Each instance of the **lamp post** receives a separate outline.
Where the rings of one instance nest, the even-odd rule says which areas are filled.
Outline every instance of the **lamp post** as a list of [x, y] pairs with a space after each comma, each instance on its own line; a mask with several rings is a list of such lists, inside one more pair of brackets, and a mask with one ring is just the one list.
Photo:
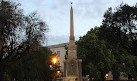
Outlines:
[[[57, 61], [57, 58], [53, 58], [54, 67], [54, 73], [56, 73], [56, 72], [55, 69], [56, 70], [55, 66]], [[56, 77], [56, 76], [55, 75], [55, 77]], [[55, 78], [54, 79], [55, 81]]]
[[55, 66], [57, 59], [55, 58], [53, 58], [54, 68], [54, 73], [56, 68], [55, 67]]
[[107, 73], [105, 76], [106, 80], [109, 76]]
[[57, 61], [57, 58], [53, 58], [54, 68], [55, 71], [55, 65]]
[[55, 64], [57, 60], [57, 58], [53, 58], [53, 63]]

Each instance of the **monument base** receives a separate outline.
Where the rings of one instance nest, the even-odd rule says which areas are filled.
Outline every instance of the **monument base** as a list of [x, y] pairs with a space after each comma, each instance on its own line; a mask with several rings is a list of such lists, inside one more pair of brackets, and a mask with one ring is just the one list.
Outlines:
[[64, 77], [60, 78], [57, 78], [56, 81], [83, 81], [82, 78], [81, 76], [81, 78], [75, 77]]
[[82, 81], [82, 71], [81, 64], [82, 60], [80, 59], [66, 59], [64, 62], [64, 74], [63, 81]]
[[83, 81], [81, 80], [77, 77], [63, 77], [63, 81]]

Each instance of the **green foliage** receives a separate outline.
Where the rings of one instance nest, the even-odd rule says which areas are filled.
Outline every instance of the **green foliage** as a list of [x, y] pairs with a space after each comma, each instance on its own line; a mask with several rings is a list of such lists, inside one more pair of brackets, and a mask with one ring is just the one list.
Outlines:
[[83, 66], [82, 64], [83, 70], [83, 75], [89, 74], [90, 76], [95, 78], [95, 80], [104, 80], [104, 79], [105, 74], [112, 70], [114, 80], [118, 80], [121, 72], [125, 73], [124, 76], [129, 76], [127, 77], [131, 80], [133, 77], [136, 81], [137, 79], [137, 39], [136, 34], [137, 24], [136, 26], [137, 20], [137, 7], [135, 6], [130, 6], [126, 4], [122, 4], [114, 10], [111, 8], [108, 9], [105, 14], [104, 17], [102, 24], [99, 28], [92, 28], [89, 32], [88, 30], [87, 34], [82, 37], [77, 41], [78, 49], [78, 57], [82, 59], [83, 61]]
[[51, 53], [49, 49], [44, 47], [42, 49], [42, 46], [39, 50], [35, 51], [34, 51], [30, 54], [26, 56], [19, 61], [18, 61], [16, 65], [13, 65], [9, 68], [8, 73], [10, 79], [12, 80], [14, 79], [23, 81], [24, 80], [31, 80], [46, 81], [50, 81], [52, 77], [52, 73], [54, 73], [50, 71], [49, 64], [50, 61], [49, 56], [50, 58], [50, 53]]
[[137, 45], [136, 46], [137, 41], [136, 34], [137, 24], [136, 26], [137, 18], [137, 7], [135, 6], [130, 6], [126, 4], [121, 4], [120, 7], [117, 7], [114, 12], [112, 9], [113, 8], [109, 8], [106, 12], [104, 16], [103, 25], [102, 23], [101, 27], [99, 31], [100, 33], [100, 37], [107, 41], [108, 43], [109, 41], [109, 44], [117, 46], [115, 47], [117, 48], [113, 48], [115, 46], [112, 46], [113, 49], [124, 48], [121, 50], [126, 49], [126, 51], [131, 53], [133, 55], [137, 55], [136, 53], [137, 53], [136, 51]]
[[111, 50], [106, 47], [106, 42], [103, 40], [99, 40], [98, 33], [98, 28], [93, 28], [95, 29], [91, 29], [90, 32], [89, 30], [85, 36], [81, 37], [80, 38], [77, 42], [78, 50], [77, 48], [78, 52], [78, 58], [81, 58], [83, 60], [82, 65], [83, 71], [83, 75], [88, 74], [96, 80], [103, 80], [106, 73], [108, 73], [111, 69], [114, 62], [115, 62], [114, 57], [111, 51]]
[[119, 79], [119, 76], [120, 72], [124, 72], [126, 77], [127, 75], [129, 79], [134, 78], [136, 78], [137, 73], [136, 69], [137, 70], [135, 61], [137, 61], [135, 58], [136, 58], [137, 54], [137, 41], [136, 34], [137, 24], [136, 26], [137, 18], [137, 7], [135, 6], [130, 6], [126, 4], [122, 4], [114, 10], [111, 8], [109, 8], [106, 12], [104, 16], [104, 19], [102, 24], [100, 28], [99, 29], [99, 36], [101, 40], [105, 40], [107, 44], [107, 48], [111, 49], [112, 54], [113, 54], [116, 61], [113, 66], [112, 70], [113, 70], [114, 79]]

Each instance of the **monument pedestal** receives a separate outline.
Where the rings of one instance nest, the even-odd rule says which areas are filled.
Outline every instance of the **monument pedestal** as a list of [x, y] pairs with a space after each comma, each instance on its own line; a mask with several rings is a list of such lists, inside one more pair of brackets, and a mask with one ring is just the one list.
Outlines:
[[63, 77], [63, 81], [79, 81], [75, 79], [78, 77]]
[[66, 59], [64, 62], [64, 74], [63, 81], [82, 81], [82, 70], [81, 66], [82, 60], [80, 59]]

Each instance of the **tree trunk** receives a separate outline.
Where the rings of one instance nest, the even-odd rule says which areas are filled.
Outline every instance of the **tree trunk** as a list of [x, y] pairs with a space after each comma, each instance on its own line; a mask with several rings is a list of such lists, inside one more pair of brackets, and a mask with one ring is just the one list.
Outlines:
[[105, 81], [105, 74], [103, 73], [101, 73], [101, 81]]
[[0, 81], [4, 81], [4, 70], [3, 66], [0, 66]]

